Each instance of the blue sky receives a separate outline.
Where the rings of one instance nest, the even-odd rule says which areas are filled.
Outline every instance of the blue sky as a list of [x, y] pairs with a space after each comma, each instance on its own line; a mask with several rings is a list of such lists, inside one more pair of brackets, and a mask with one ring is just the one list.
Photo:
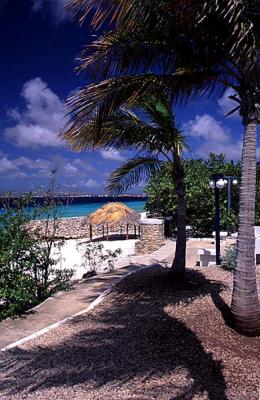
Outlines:
[[[2, 61], [0, 65], [0, 133], [1, 137], [0, 152], [0, 191], [13, 190], [11, 191], [35, 190], [41, 186], [46, 186], [49, 180], [49, 175], [54, 166], [58, 165], [57, 183], [65, 190], [79, 191], [87, 193], [102, 193], [109, 173], [130, 155], [128, 154], [104, 151], [96, 152], [75, 153], [58, 140], [57, 135], [66, 121], [64, 101], [70, 92], [89, 82], [87, 75], [78, 76], [74, 74], [75, 59], [84, 44], [89, 43], [97, 33], [89, 30], [88, 23], [80, 29], [64, 9], [65, 0], [0, 0], [0, 48]], [[225, 152], [228, 158], [236, 160], [241, 157], [242, 137], [243, 130], [238, 115], [224, 119], [224, 115], [232, 106], [228, 91], [223, 97], [210, 100], [198, 98], [184, 109], [176, 110], [176, 120], [187, 136], [192, 149], [191, 157], [206, 157], [211, 152]]]

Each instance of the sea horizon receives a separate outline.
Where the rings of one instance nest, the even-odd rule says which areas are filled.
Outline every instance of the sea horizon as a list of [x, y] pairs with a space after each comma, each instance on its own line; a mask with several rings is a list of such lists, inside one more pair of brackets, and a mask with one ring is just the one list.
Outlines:
[[[70, 218], [83, 217], [88, 215], [92, 213], [103, 206], [104, 205], [110, 202], [116, 200], [110, 200], [108, 201], [91, 202], [85, 203], [80, 203], [64, 205], [59, 207], [60, 218]], [[139, 213], [145, 211], [145, 205], [146, 201], [144, 200], [127, 200], [123, 201], [119, 201], [135, 211]]]
[[[64, 202], [62, 205], [58, 206], [57, 212], [58, 218], [72, 218], [83, 217], [88, 215], [100, 208], [104, 205], [110, 202], [120, 202], [137, 212], [140, 213], [145, 211], [146, 198], [139, 196], [109, 196], [95, 195], [93, 196], [70, 196], [68, 203]], [[34, 196], [33, 199], [36, 200], [36, 206], [28, 206], [29, 214], [32, 214], [36, 207], [41, 207], [41, 205], [46, 198], [47, 197], [42, 196], [38, 197]], [[45, 219], [45, 213], [42, 213], [40, 217], [39, 214], [36, 219]], [[59, 196], [63, 198], [67, 196]]]

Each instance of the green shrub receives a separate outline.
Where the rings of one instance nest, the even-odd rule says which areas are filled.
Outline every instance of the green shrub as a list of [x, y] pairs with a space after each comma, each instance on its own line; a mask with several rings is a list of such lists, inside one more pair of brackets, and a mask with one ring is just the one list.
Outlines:
[[[49, 296], [60, 290], [68, 288], [70, 280], [73, 274], [73, 270], [59, 270], [56, 266], [58, 260], [53, 260], [51, 256], [51, 252], [54, 246], [62, 246], [61, 242], [57, 243], [54, 237], [55, 229], [51, 230], [54, 232], [50, 237], [43, 238], [38, 230], [29, 231], [28, 225], [31, 218], [36, 218], [41, 213], [46, 211], [46, 205], [42, 208], [37, 208], [33, 211], [33, 215], [28, 215], [26, 208], [31, 200], [31, 196], [27, 196], [17, 199], [10, 199], [4, 203], [4, 209], [0, 215], [0, 319], [19, 314], [44, 300]], [[48, 224], [57, 224], [57, 219], [49, 219]]]
[[237, 246], [235, 245], [233, 245], [228, 248], [227, 249], [224, 257], [223, 258], [221, 266], [225, 269], [231, 271], [233, 271], [234, 270], [236, 266], [237, 252]]
[[[185, 175], [185, 183], [186, 219], [187, 225], [192, 226], [192, 234], [195, 236], [211, 236], [214, 230], [215, 218], [214, 214], [215, 204], [214, 191], [208, 187], [212, 174], [221, 172], [227, 175], [234, 175], [240, 177], [241, 169], [240, 163], [227, 162], [223, 154], [217, 155], [211, 154], [207, 160], [201, 159], [190, 159], [184, 161]], [[160, 171], [151, 178], [145, 190], [148, 197], [146, 204], [146, 209], [156, 216], [172, 216], [175, 222], [177, 204], [176, 189], [172, 183], [171, 174], [171, 164], [165, 164]], [[239, 185], [232, 187], [232, 210], [227, 214], [227, 189], [220, 190], [220, 198], [221, 230], [226, 230], [228, 224], [232, 232], [237, 231], [238, 197]]]
[[113, 251], [108, 249], [109, 250], [104, 250], [104, 245], [101, 243], [97, 243], [86, 241], [77, 243], [77, 248], [82, 251], [82, 257], [83, 261], [81, 265], [89, 271], [85, 275], [86, 277], [93, 276], [97, 274], [98, 270], [104, 262], [108, 264], [107, 265], [109, 270], [110, 271], [114, 270], [114, 262], [118, 255], [122, 254], [122, 250], [119, 248]]

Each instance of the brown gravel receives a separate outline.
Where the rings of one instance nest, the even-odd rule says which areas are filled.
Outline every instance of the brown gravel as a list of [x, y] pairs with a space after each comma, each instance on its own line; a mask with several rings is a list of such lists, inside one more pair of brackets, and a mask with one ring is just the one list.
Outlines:
[[168, 283], [166, 270], [158, 266], [129, 277], [119, 284], [105, 302], [89, 314], [78, 318], [68, 324], [14, 350], [2, 354], [0, 362], [0, 399], [53, 400], [127, 400], [131, 399], [146, 400], [205, 400], [259, 400], [258, 393], [260, 362], [260, 339], [243, 337], [229, 329], [225, 323], [222, 316], [225, 305], [230, 303], [232, 275], [216, 267], [198, 270], [190, 269], [188, 273], [188, 283], [184, 289], [173, 288]]

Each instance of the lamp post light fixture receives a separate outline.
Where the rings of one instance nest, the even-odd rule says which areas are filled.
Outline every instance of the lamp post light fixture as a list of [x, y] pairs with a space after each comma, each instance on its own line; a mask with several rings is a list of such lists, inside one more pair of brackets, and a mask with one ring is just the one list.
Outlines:
[[[211, 180], [209, 184], [210, 188], [214, 190], [215, 194], [215, 232], [216, 254], [216, 264], [219, 265], [221, 264], [220, 253], [220, 203], [219, 198], [220, 190], [226, 187], [228, 188], [228, 214], [230, 211], [231, 207], [232, 185], [237, 185], [238, 183], [236, 177], [232, 176], [226, 176], [222, 173], [212, 174]], [[230, 232], [230, 228], [228, 225], [228, 235]]]

